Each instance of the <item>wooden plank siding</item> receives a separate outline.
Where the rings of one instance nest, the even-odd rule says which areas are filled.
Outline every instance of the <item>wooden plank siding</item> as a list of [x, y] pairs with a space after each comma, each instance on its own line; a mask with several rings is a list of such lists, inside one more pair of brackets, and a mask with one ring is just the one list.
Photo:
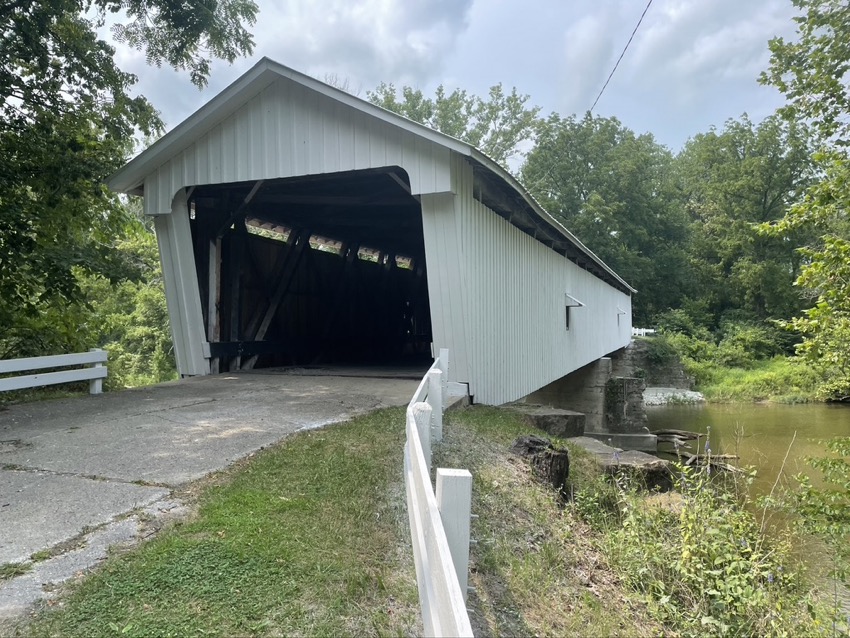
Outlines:
[[183, 187], [291, 177], [394, 166], [400, 166], [408, 173], [413, 194], [443, 192], [450, 190], [450, 150], [429, 140], [344, 105], [329, 100], [307, 87], [279, 78], [198, 139], [164, 163], [144, 180], [144, 212], [150, 215], [169, 214], [174, 195]]
[[[457, 196], [423, 198], [423, 219], [435, 349], [447, 347], [454, 353], [450, 381], [468, 382], [476, 403], [499, 404], [516, 400], [594, 360], [627, 345], [631, 338], [631, 296], [619, 291], [515, 227], [473, 197], [473, 170], [463, 158], [457, 156], [453, 164]], [[582, 301], [586, 306], [572, 309], [570, 330], [565, 327], [566, 293]]]

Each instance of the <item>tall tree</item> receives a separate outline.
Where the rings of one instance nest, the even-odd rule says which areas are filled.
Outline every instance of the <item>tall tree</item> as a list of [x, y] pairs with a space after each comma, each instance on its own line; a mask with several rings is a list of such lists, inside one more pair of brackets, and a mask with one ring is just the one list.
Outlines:
[[803, 260], [796, 249], [804, 239], [802, 230], [787, 237], [766, 236], [758, 231], [758, 224], [782, 219], [788, 206], [800, 196], [811, 180], [811, 139], [804, 125], [786, 123], [776, 116], [769, 117], [756, 126], [745, 116], [739, 120], [729, 120], [722, 130], [697, 135], [688, 141], [677, 159], [684, 204], [692, 221], [691, 241], [688, 252], [696, 275], [700, 283], [699, 296], [717, 324], [725, 316], [742, 320], [788, 319], [802, 309], [800, 290], [793, 286]]
[[688, 262], [685, 247], [687, 236], [687, 220], [677, 201], [673, 178], [673, 158], [667, 149], [656, 142], [650, 134], [637, 135], [614, 118], [595, 117], [589, 114], [580, 119], [553, 115], [540, 124], [537, 143], [522, 170], [522, 178], [534, 196], [587, 245], [639, 291], [635, 298], [634, 321], [645, 324], [660, 312], [677, 306], [692, 280], [688, 273]]
[[776, 86], [788, 98], [783, 113], [789, 120], [807, 120], [821, 136], [822, 146], [814, 156], [820, 178], [780, 222], [765, 227], [765, 232], [783, 235], [801, 228], [813, 228], [820, 239], [802, 249], [806, 261], [796, 283], [808, 290], [816, 302], [811, 308], [790, 323], [805, 336], [799, 352], [822, 369], [825, 376], [823, 391], [825, 395], [847, 397], [850, 393], [850, 218], [850, 97], [850, 6], [843, 0], [792, 0], [800, 12], [796, 40], [775, 39], [770, 42], [771, 60], [769, 69], [761, 78], [762, 82]]
[[200, 0], [178, 3], [165, 0], [15, 0], [0, 5], [0, 240], [0, 322], [9, 334], [44, 312], [45, 304], [68, 304], [79, 295], [75, 267], [102, 273], [114, 279], [127, 275], [127, 268], [118, 264], [110, 245], [124, 221], [122, 209], [103, 186], [103, 180], [120, 165], [132, 148], [134, 133], [153, 134], [162, 127], [157, 112], [144, 97], [130, 95], [137, 78], [116, 66], [113, 46], [97, 35], [107, 18], [124, 17], [112, 29], [116, 39], [144, 51], [149, 63], [189, 70], [193, 84], [204, 86], [213, 56], [231, 61], [252, 50], [253, 42], [245, 25], [253, 23], [257, 8], [252, 0]]
[[367, 91], [367, 97], [372, 103], [466, 142], [478, 148], [494, 160], [507, 168], [509, 161], [521, 155], [533, 141], [539, 107], [528, 105], [529, 96], [518, 94], [515, 87], [506, 95], [501, 84], [491, 87], [486, 99], [458, 89], [448, 94], [442, 84], [438, 87], [434, 98], [427, 97], [419, 90], [406, 86], [402, 87], [400, 96], [394, 85], [383, 83], [373, 91]]

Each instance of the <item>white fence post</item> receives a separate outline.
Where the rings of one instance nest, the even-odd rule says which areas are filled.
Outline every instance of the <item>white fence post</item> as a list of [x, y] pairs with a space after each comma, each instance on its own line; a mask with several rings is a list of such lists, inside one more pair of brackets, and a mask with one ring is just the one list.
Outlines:
[[428, 390], [427, 401], [432, 409], [432, 434], [435, 441], [442, 442], [442, 411], [443, 406], [442, 389], [442, 372], [437, 369], [433, 369], [428, 372]]
[[[98, 377], [89, 381], [89, 392], [93, 395], [102, 393], [102, 378]], [[100, 361], [93, 364], [93, 368], [100, 368], [104, 366]], [[103, 350], [98, 348], [92, 348], [88, 351], [93, 352], [100, 352]]]
[[438, 468], [436, 479], [436, 497], [453, 562], [464, 601], [467, 599], [468, 572], [470, 536], [472, 477], [468, 470]]
[[412, 409], [416, 427], [429, 473], [430, 473], [432, 464], [431, 439], [431, 428], [432, 408], [427, 402], [418, 402], [413, 404]]
[[445, 348], [441, 348], [439, 353], [440, 369], [442, 373], [441, 381], [442, 399], [442, 406], [444, 410], [447, 407], [449, 398], [448, 393], [449, 371], [449, 349]]

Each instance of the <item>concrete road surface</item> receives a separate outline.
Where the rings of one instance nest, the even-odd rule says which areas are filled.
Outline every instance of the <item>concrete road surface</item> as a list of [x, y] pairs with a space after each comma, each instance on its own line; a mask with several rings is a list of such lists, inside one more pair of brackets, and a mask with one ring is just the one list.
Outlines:
[[34, 553], [50, 549], [55, 557], [35, 563], [29, 573], [0, 583], [0, 623], [22, 616], [35, 601], [50, 595], [56, 585], [101, 560], [111, 544], [132, 541], [138, 534], [141, 517], [177, 515], [186, 508], [170, 497], [173, 488], [226, 467], [233, 462], [298, 430], [326, 425], [379, 407], [407, 404], [424, 371], [344, 371], [333, 371], [282, 371], [278, 370], [200, 377], [149, 387], [100, 395], [11, 406], [0, 412], [0, 563], [27, 562]]

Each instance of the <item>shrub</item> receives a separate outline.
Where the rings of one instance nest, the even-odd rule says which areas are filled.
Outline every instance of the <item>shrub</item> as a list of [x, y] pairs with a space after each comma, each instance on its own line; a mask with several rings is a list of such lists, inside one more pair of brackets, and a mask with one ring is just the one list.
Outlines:
[[645, 497], [634, 491], [621, 492], [622, 523], [607, 534], [604, 544], [614, 566], [632, 588], [647, 597], [657, 618], [681, 634], [694, 636], [797, 635], [812, 630], [807, 602], [795, 571], [789, 568], [789, 545], [783, 541], [770, 542], [762, 533], [754, 517], [736, 498], [734, 494], [712, 479], [707, 469], [681, 466], [677, 486], [682, 500], [673, 507], [651, 507]]

